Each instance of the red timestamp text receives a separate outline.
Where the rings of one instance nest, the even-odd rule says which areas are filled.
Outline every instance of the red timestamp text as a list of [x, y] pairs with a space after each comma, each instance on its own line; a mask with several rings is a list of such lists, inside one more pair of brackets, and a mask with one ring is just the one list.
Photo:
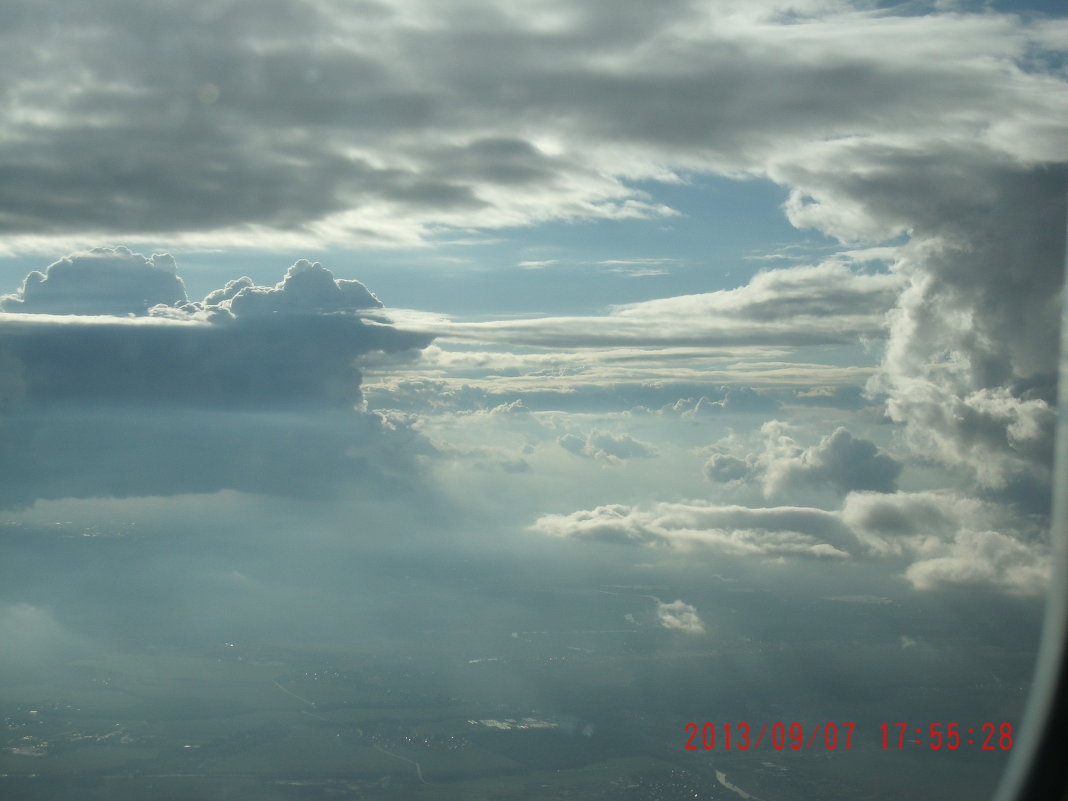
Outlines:
[[969, 726], [956, 722], [933, 722], [918, 726], [905, 722], [881, 723], [883, 750], [902, 750], [909, 746], [925, 746], [933, 750], [947, 749], [956, 750], [962, 747], [971, 747], [989, 751], [1011, 749], [1013, 744], [1013, 728], [1009, 722], [996, 723], [986, 722], [976, 726]]
[[807, 727], [798, 722], [763, 724], [759, 729], [746, 722], [730, 722], [718, 724], [707, 722], [702, 725], [691, 722], [684, 725], [689, 735], [684, 746], [685, 750], [715, 750], [744, 750], [769, 746], [776, 750], [793, 750], [814, 749], [835, 750], [839, 748], [846, 750], [851, 749], [854, 722], [829, 722]]
[[[684, 730], [688, 734], [683, 747], [687, 750], [745, 750], [762, 747], [777, 750], [852, 750], [855, 722], [823, 722], [812, 725], [778, 722], [756, 726], [744, 721], [720, 723], [685, 723]], [[881, 745], [883, 750], [904, 750], [911, 747], [954, 750], [965, 748], [987, 751], [1007, 751], [1013, 747], [1013, 724], [987, 722], [970, 726], [957, 722], [936, 722], [919, 725], [902, 722], [885, 722], [878, 727], [882, 734]]]

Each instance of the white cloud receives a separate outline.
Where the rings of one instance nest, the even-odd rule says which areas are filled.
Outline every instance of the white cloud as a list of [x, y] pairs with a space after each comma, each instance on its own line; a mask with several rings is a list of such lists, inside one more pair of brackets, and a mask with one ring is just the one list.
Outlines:
[[778, 556], [782, 555], [845, 558], [854, 541], [833, 513], [815, 509], [788, 507], [757, 509], [739, 506], [716, 506], [695, 504], [659, 503], [648, 511], [622, 505], [608, 505], [564, 515], [544, 515], [535, 522], [533, 529], [548, 536], [677, 548], [736, 556]]
[[765, 491], [770, 496], [805, 487], [829, 486], [842, 496], [854, 490], [872, 490], [882, 492], [892, 492], [902, 468], [900, 463], [880, 450], [873, 442], [855, 437], [843, 427], [839, 427], [832, 433], [822, 438], [818, 444], [805, 449], [797, 448], [794, 454], [771, 455], [766, 464], [764, 481]]
[[319, 263], [301, 259], [289, 267], [283, 279], [272, 288], [256, 286], [246, 277], [228, 283], [225, 288], [210, 293], [204, 300], [202, 306], [207, 309], [221, 308], [227, 309], [236, 316], [263, 315], [281, 313], [323, 313], [364, 310], [382, 307], [382, 302], [359, 281], [346, 279], [335, 279], [332, 273]]
[[[367, 374], [367, 394], [379, 397], [384, 405], [417, 404], [420, 408], [496, 404], [520, 397], [557, 395], [569, 407], [581, 402], [625, 408], [643, 406], [685, 419], [736, 412], [768, 413], [778, 411], [780, 402], [857, 408], [864, 405], [860, 392], [876, 367], [783, 360], [789, 349], [779, 347], [698, 348], [668, 347], [557, 350], [545, 352], [522, 352], [460, 349], [447, 350], [434, 343], [408, 361], [390, 356], [378, 371], [373, 354], [360, 360]], [[801, 397], [786, 389], [809, 392], [814, 385], [824, 394]], [[387, 313], [392, 320], [404, 316], [391, 309]], [[418, 330], [423, 326], [401, 325], [402, 330]]]
[[668, 604], [658, 600], [656, 612], [660, 625], [667, 629], [695, 635], [706, 633], [706, 629], [694, 606], [679, 599]]
[[573, 434], [565, 434], [558, 439], [558, 444], [566, 450], [576, 455], [597, 460], [609, 464], [620, 464], [629, 459], [654, 457], [657, 453], [656, 448], [650, 443], [639, 440], [625, 433], [617, 434], [602, 430], [595, 429], [584, 437]]
[[743, 479], [748, 477], [753, 469], [753, 465], [746, 460], [740, 459], [725, 453], [712, 453], [706, 463], [703, 470], [709, 480], [719, 483], [724, 483]]
[[35, 270], [29, 273], [16, 293], [0, 296], [0, 311], [15, 313], [31, 313], [95, 315], [144, 315], [150, 307], [160, 304], [175, 306], [187, 301], [184, 283], [177, 277], [175, 260], [168, 254], [157, 254], [147, 258], [124, 247], [112, 248], [97, 248], [87, 252], [68, 255], [48, 266], [44, 272]]
[[1049, 579], [1049, 552], [1041, 522], [1021, 518], [1005, 506], [949, 492], [892, 493], [856, 492], [847, 495], [841, 510], [831, 511], [802, 507], [753, 508], [692, 503], [659, 503], [648, 509], [618, 504], [570, 513], [540, 516], [531, 529], [547, 536], [683, 550], [697, 558], [724, 556], [759, 558], [814, 558], [886, 560], [900, 568], [902, 577], [918, 590], [934, 590], [955, 587], [978, 588], [1022, 595], [1043, 594]]
[[759, 431], [759, 443], [754, 447], [751, 437], [743, 439], [731, 435], [712, 446], [704, 469], [707, 479], [719, 483], [748, 479], [761, 482], [764, 497], [806, 497], [813, 490], [827, 489], [840, 497], [857, 490], [871, 490], [886, 493], [896, 490], [896, 481], [902, 470], [902, 464], [884, 452], [872, 441], [855, 436], [841, 425], [813, 445], [805, 448], [794, 439], [794, 427], [780, 420], [772, 420], [762, 424]]
[[607, 315], [579, 317], [551, 317], [483, 322], [463, 322], [399, 314], [395, 318], [406, 327], [451, 340], [545, 347], [618, 348], [632, 346], [701, 346], [722, 347], [851, 344], [863, 337], [879, 338], [885, 335], [884, 317], [895, 302], [901, 282], [895, 274], [856, 274], [839, 261], [828, 261], [818, 265], [762, 271], [743, 287], [707, 293], [672, 297], [613, 307]]
[[958, 532], [953, 541], [918, 560], [907, 568], [905, 575], [917, 589], [932, 589], [950, 586], [970, 588], [992, 586], [1014, 592], [1032, 592], [1045, 586], [1049, 577], [1048, 560], [1036, 558], [1035, 548], [1001, 532], [963, 530]]

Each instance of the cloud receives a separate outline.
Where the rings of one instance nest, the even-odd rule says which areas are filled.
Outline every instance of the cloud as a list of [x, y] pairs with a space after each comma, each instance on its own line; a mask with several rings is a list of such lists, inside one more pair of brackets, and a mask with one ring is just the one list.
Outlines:
[[901, 463], [884, 453], [872, 441], [856, 438], [843, 427], [839, 427], [832, 433], [822, 438], [818, 444], [788, 456], [771, 456], [766, 465], [764, 482], [766, 494], [773, 495], [808, 487], [829, 486], [842, 496], [854, 490], [871, 490], [881, 492], [893, 492], [902, 469]]
[[[734, 361], [732, 356], [701, 355], [692, 363], [680, 357], [678, 368], [666, 366], [677, 359], [670, 354], [659, 360], [653, 350], [629, 355], [607, 353], [603, 364], [598, 364], [598, 353], [578, 363], [561, 353], [559, 358], [525, 360], [526, 355], [469, 353], [466, 359], [462, 351], [405, 361], [390, 355], [378, 372], [374, 354], [360, 360], [373, 373], [365, 388], [369, 403], [375, 407], [400, 409], [430, 414], [488, 409], [520, 400], [528, 410], [606, 411], [627, 412], [632, 410], [690, 421], [708, 420], [732, 414], [760, 414], [780, 409], [778, 397], [789, 399], [793, 396], [775, 386], [804, 381], [805, 376], [817, 373], [827, 378], [826, 370], [837, 372], [841, 380], [863, 381], [871, 369], [852, 370], [811, 364], [762, 366]], [[717, 380], [729, 376], [771, 384], [760, 389], [744, 386], [717, 385]], [[621, 369], [615, 365], [617, 360], [625, 363]]]
[[706, 462], [704, 468], [704, 473], [709, 480], [719, 483], [724, 483], [747, 478], [753, 470], [753, 465], [748, 462], [725, 453], [713, 453]]
[[[6, 213], [0, 220], [9, 248], [38, 247], [49, 240], [104, 237], [218, 245], [418, 244], [452, 229], [515, 227], [549, 220], [659, 218], [673, 213], [636, 182], [679, 182], [690, 171], [772, 176], [799, 188], [795, 217], [833, 232], [905, 230], [909, 221], [827, 204], [803, 174], [803, 143], [853, 142], [857, 150], [902, 141], [973, 145], [1031, 163], [1062, 158], [1063, 84], [1050, 74], [1028, 68], [1063, 46], [1040, 22], [1026, 23], [1016, 15], [940, 13], [911, 16], [835, 2], [661, 3], [655, 7], [546, 0], [523, 12], [492, 3], [456, 5], [400, 0], [355, 4], [332, 0], [276, 0], [267, 14], [257, 4], [196, 0], [189, 8], [111, 0], [91, 8], [66, 2], [53, 14], [30, 0], [13, 0], [0, 43], [11, 59], [5, 80], [10, 107], [3, 124]], [[819, 197], [821, 209], [807, 209], [802, 196]]]
[[68, 658], [80, 651], [86, 651], [88, 642], [59, 623], [47, 608], [23, 602], [0, 604], [0, 637], [6, 645], [0, 652], [0, 670], [35, 668], [43, 664], [55, 663], [57, 659]]
[[918, 591], [966, 588], [1020, 595], [1042, 595], [1049, 581], [1049, 551], [1041, 521], [1023, 518], [1003, 505], [952, 492], [854, 492], [847, 495], [839, 511], [791, 506], [760, 508], [700, 503], [658, 503], [648, 509], [618, 504], [564, 514], [542, 515], [530, 529], [550, 537], [680, 550], [697, 559], [723, 557], [768, 558], [828, 558], [834, 560], [886, 561], [900, 568], [902, 578]]
[[856, 410], [868, 406], [874, 405], [874, 401], [864, 397], [862, 386], [818, 386], [795, 391], [789, 401], [790, 405], [813, 406], [822, 406], [833, 408]]
[[622, 505], [606, 505], [565, 515], [554, 514], [540, 517], [532, 526], [534, 530], [547, 536], [675, 548], [734, 556], [791, 556], [847, 558], [847, 548], [855, 546], [855, 540], [831, 512], [798, 507], [782, 507], [759, 509], [737, 506], [661, 503], [647, 511]]
[[500, 404], [490, 409], [488, 413], [491, 415], [528, 415], [530, 411], [520, 398], [510, 402]]
[[719, 483], [749, 479], [761, 481], [764, 497], [803, 497], [811, 490], [828, 489], [840, 497], [862, 489], [890, 494], [895, 491], [897, 479], [903, 468], [902, 463], [885, 453], [872, 441], [854, 436], [849, 430], [840, 426], [810, 447], [803, 447], [792, 436], [795, 427], [779, 420], [771, 420], [762, 424], [759, 430], [760, 443], [755, 449], [732, 434], [711, 447], [704, 471], [709, 480]]
[[960, 531], [952, 543], [945, 546], [943, 555], [932, 555], [917, 561], [908, 567], [905, 575], [917, 589], [936, 589], [950, 586], [967, 588], [993, 586], [1011, 591], [1032, 591], [1045, 586], [1049, 577], [1048, 563], [1035, 558], [1035, 549], [1003, 533], [995, 531]]
[[619, 464], [631, 458], [648, 458], [656, 455], [656, 448], [650, 443], [641, 441], [625, 433], [618, 434], [596, 429], [584, 437], [569, 433], [558, 438], [558, 444], [566, 450], [578, 456], [595, 459], [608, 464]]
[[[382, 305], [359, 281], [338, 280], [321, 265], [302, 260], [291, 266], [276, 288], [256, 287], [245, 277], [209, 294], [203, 302], [186, 302], [184, 290], [168, 304], [143, 292], [164, 280], [168, 291], [182, 290], [171, 256], [144, 257], [119, 247], [70, 256], [50, 266], [46, 280], [28, 278], [19, 294], [7, 297], [0, 320], [22, 403], [109, 403], [269, 408], [283, 405], [304, 404], [345, 408], [359, 400], [360, 375], [353, 363], [359, 355], [373, 351], [393, 352], [425, 346], [427, 338], [396, 331], [381, 318], [369, 319], [359, 311]], [[131, 316], [121, 317], [103, 310], [123, 310]], [[44, 312], [63, 307], [64, 315]]]
[[[889, 336], [882, 370], [868, 385], [872, 391], [886, 394], [890, 419], [905, 425], [911, 448], [918, 454], [969, 474], [984, 487], [1000, 487], [1024, 474], [1049, 480], [1065, 241], [1065, 172], [1062, 166], [1021, 164], [973, 144], [868, 147], [844, 141], [814, 149], [803, 172], [790, 170], [791, 179], [807, 185], [817, 200], [790, 208], [794, 224], [812, 225], [847, 236], [862, 236], [875, 221], [909, 231], [910, 241], [900, 249], [895, 271], [907, 283], [890, 318]], [[844, 217], [850, 209], [863, 209], [867, 222]]]
[[18, 292], [0, 297], [0, 311], [34, 313], [100, 315], [144, 315], [150, 307], [160, 304], [170, 306], [179, 305], [187, 300], [184, 284], [177, 276], [175, 260], [169, 254], [157, 254], [147, 258], [124, 247], [112, 248], [99, 248], [83, 253], [69, 255], [49, 265], [44, 272], [34, 271], [28, 274]]
[[840, 517], [874, 553], [886, 555], [907, 555], [912, 560], [904, 575], [918, 590], [949, 587], [992, 586], [1009, 592], [1029, 594], [1041, 591], [1049, 577], [1049, 554], [1045, 542], [1048, 535], [1041, 521], [1025, 518], [1004, 505], [950, 492], [895, 493], [894, 494], [858, 493], [847, 496]]
[[[549, 220], [662, 218], [675, 213], [656, 198], [656, 188], [696, 173], [769, 178], [787, 189], [789, 221], [850, 244], [823, 264], [765, 271], [737, 289], [618, 306], [599, 316], [480, 322], [404, 320], [405, 326], [454, 339], [550, 348], [828, 345], [887, 339], [883, 370], [871, 383], [916, 454], [963, 472], [985, 489], [1048, 485], [1064, 246], [1064, 153], [1068, 151], [1068, 83], [1048, 66], [1064, 54], [1063, 41], [1042, 21], [995, 13], [903, 14], [833, 2], [665, 3], [652, 8], [545, 0], [524, 11], [477, 3], [478, 14], [407, 0], [368, 5], [280, 0], [264, 15], [242, 5], [198, 1], [190, 8], [112, 0], [91, 10], [68, 2], [55, 14], [28, 0], [14, 0], [0, 42], [12, 65], [4, 77], [9, 106], [2, 123], [0, 246], [10, 252], [107, 237], [224, 246], [419, 244], [462, 231], [541, 224]], [[153, 256], [152, 266], [98, 311], [139, 314], [150, 301], [173, 305], [182, 290], [166, 264]], [[74, 288], [59, 262], [44, 278], [34, 274], [4, 308], [63, 310]], [[245, 313], [273, 308], [285, 291], [246, 284], [225, 289], [219, 303]], [[858, 256], [896, 237], [890, 273], [865, 273]], [[117, 281], [129, 258], [113, 252], [107, 280]], [[311, 271], [298, 283], [327, 288]]]
[[260, 315], [301, 312], [338, 312], [381, 308], [384, 304], [359, 281], [334, 278], [333, 274], [319, 263], [302, 259], [293, 264], [287, 271], [282, 281], [272, 288], [256, 286], [246, 277], [228, 283], [224, 289], [210, 293], [203, 301], [203, 308], [227, 308], [236, 316]]
[[665, 603], [658, 600], [656, 612], [660, 625], [668, 629], [696, 635], [705, 633], [706, 629], [694, 606], [679, 600], [669, 603]]
[[[370, 351], [395, 352], [424, 346], [429, 340], [394, 330], [382, 316], [368, 320], [360, 310], [381, 305], [359, 282], [338, 280], [320, 264], [298, 261], [275, 288], [256, 287], [247, 278], [236, 281], [200, 302], [187, 302], [184, 291], [167, 306], [143, 288], [182, 288], [169, 255], [146, 258], [120, 247], [67, 257], [51, 266], [44, 281], [29, 278], [21, 293], [4, 301], [20, 311], [0, 313], [6, 405], [0, 423], [5, 473], [12, 476], [0, 501], [23, 503], [34, 497], [185, 493], [230, 488], [301, 494], [328, 494], [348, 477], [375, 472], [366, 460], [397, 469], [404, 458], [387, 456], [386, 441], [399, 445], [405, 436], [379, 416], [356, 411], [362, 379], [355, 358]], [[125, 311], [129, 316], [100, 313]]]
[[890, 273], [856, 274], [841, 262], [832, 260], [820, 264], [759, 272], [748, 284], [734, 289], [664, 298], [612, 307], [607, 315], [579, 317], [558, 317], [480, 322], [457, 322], [436, 317], [396, 314], [401, 326], [451, 340], [556, 348], [612, 348], [659, 345], [665, 347], [697, 346], [722, 347], [851, 344], [863, 337], [878, 338], [885, 336], [885, 317], [896, 301], [902, 280]]
[[523, 353], [504, 351], [446, 350], [434, 344], [409, 359], [390, 355], [378, 370], [374, 353], [360, 359], [369, 374], [364, 389], [372, 405], [431, 413], [454, 409], [489, 408], [521, 398], [530, 410], [624, 411], [638, 408], [686, 420], [712, 419], [725, 414], [779, 412], [781, 403], [794, 404], [796, 396], [787, 388], [804, 388], [833, 382], [843, 388], [843, 403], [851, 407], [864, 405], [861, 399], [862, 386], [876, 368], [779, 360], [785, 355], [780, 348], [698, 349], [686, 348], [631, 348]]
[[703, 417], [714, 416], [727, 412], [738, 413], [755, 413], [760, 414], [779, 411], [781, 402], [771, 393], [757, 390], [750, 387], [740, 387], [722, 386], [718, 388], [722, 396], [717, 400], [713, 400], [706, 396], [702, 396], [696, 399], [690, 398], [682, 398], [659, 409], [662, 414], [677, 415], [683, 419], [699, 419]]

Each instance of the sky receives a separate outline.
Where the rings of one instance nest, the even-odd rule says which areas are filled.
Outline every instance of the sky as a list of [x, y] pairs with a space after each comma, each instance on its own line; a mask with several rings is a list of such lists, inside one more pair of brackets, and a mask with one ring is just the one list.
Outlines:
[[[491, 573], [532, 565], [525, 580], [570, 587], [644, 574], [660, 588], [639, 624], [689, 643], [712, 641], [726, 629], [702, 594], [733, 581], [764, 592], [932, 609], [948, 648], [961, 621], [984, 617], [990, 646], [1034, 629], [1049, 579], [1048, 527], [1065, 246], [1068, 133], [1068, 18], [1060, 4], [950, 1], [896, 3], [853, 0], [474, 1], [335, 0], [44, 3], [10, 0], [0, 10], [0, 329], [0, 516], [16, 568], [0, 591], [0, 632], [23, 644], [0, 663], [14, 671], [55, 655], [230, 635], [200, 609], [217, 597], [233, 626], [279, 640], [301, 630], [341, 636], [311, 610], [346, 598], [339, 562], [389, 552], [387, 571], [422, 572], [427, 596], [477, 627], [508, 616], [450, 584], [473, 560]], [[112, 595], [77, 557], [18, 533], [59, 524], [87, 532], [140, 525], [153, 545], [114, 555], [124, 577]], [[891, 618], [874, 625], [902, 659], [932, 645]], [[155, 627], [132, 612], [139, 604], [169, 622]], [[48, 589], [48, 570], [71, 580]]]

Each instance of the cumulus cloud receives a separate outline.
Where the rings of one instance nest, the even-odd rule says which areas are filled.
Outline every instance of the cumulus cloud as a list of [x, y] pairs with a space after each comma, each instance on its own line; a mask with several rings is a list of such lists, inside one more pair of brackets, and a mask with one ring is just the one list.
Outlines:
[[760, 480], [765, 497], [800, 496], [812, 490], [826, 489], [841, 497], [860, 489], [892, 494], [903, 467], [902, 463], [887, 454], [872, 441], [854, 436], [849, 430], [840, 426], [811, 446], [804, 447], [794, 438], [794, 427], [780, 420], [772, 420], [762, 424], [759, 430], [760, 443], [754, 448], [751, 443], [732, 435], [712, 446], [704, 468], [705, 477], [718, 484], [745, 479]]
[[1041, 520], [1023, 517], [1004, 505], [950, 492], [919, 492], [891, 494], [859, 493], [847, 496], [840, 517], [874, 553], [886, 555], [906, 555], [911, 561], [904, 575], [918, 589], [928, 589], [951, 586], [992, 586], [1011, 592], [1029, 594], [1042, 591], [1048, 580], [1050, 565], [1046, 532]]
[[609, 464], [618, 464], [630, 458], [648, 458], [656, 455], [656, 448], [650, 443], [639, 440], [626, 433], [614, 434], [603, 430], [595, 429], [584, 437], [570, 433], [562, 436], [558, 439], [558, 444], [566, 450], [576, 455], [597, 460]]
[[44, 272], [34, 270], [28, 274], [17, 292], [0, 297], [0, 311], [36, 313], [98, 315], [144, 315], [149, 308], [158, 304], [174, 306], [187, 300], [184, 284], [177, 276], [175, 260], [168, 254], [157, 254], [147, 258], [122, 246], [115, 248], [97, 248], [84, 253], [68, 255], [48, 266]]
[[679, 599], [668, 604], [658, 600], [656, 611], [659, 624], [667, 629], [695, 635], [705, 633], [706, 629], [694, 606]]
[[318, 263], [297, 262], [275, 288], [256, 287], [245, 278], [199, 302], [188, 302], [169, 255], [147, 259], [124, 248], [72, 255], [53, 264], [42, 279], [29, 278], [20, 292], [5, 299], [5, 307], [19, 310], [0, 314], [6, 404], [0, 425], [5, 473], [11, 476], [2, 500], [19, 503], [37, 497], [201, 492], [224, 488], [321, 494], [355, 473], [369, 473], [366, 458], [388, 465], [383, 442], [402, 436], [379, 416], [357, 412], [361, 377], [354, 360], [368, 351], [393, 352], [424, 346], [428, 340], [394, 330], [384, 318], [367, 319], [360, 310], [381, 305], [359, 282], [338, 280]]
[[892, 493], [854, 492], [846, 497], [841, 511], [829, 511], [804, 507], [754, 508], [693, 503], [660, 503], [648, 509], [616, 504], [566, 514], [543, 515], [531, 526], [532, 530], [547, 536], [681, 550], [698, 557], [813, 558], [885, 560], [899, 567], [903, 578], [919, 591], [960, 587], [992, 590], [1023, 595], [1043, 594], [1049, 578], [1049, 553], [1040, 521], [1022, 519], [1005, 506], [951, 492]]
[[706, 477], [713, 482], [722, 483], [744, 479], [750, 475], [754, 468], [753, 464], [746, 460], [740, 459], [726, 453], [712, 453], [703, 468]]
[[338, 312], [382, 308], [382, 302], [359, 281], [334, 278], [333, 274], [319, 263], [303, 259], [289, 267], [283, 279], [273, 287], [258, 287], [247, 277], [228, 282], [223, 289], [212, 292], [195, 308], [214, 309], [228, 309], [235, 316], [264, 315], [282, 313]]
[[905, 575], [917, 589], [932, 589], [950, 586], [967, 588], [992, 586], [1013, 591], [1033, 592], [1038, 588], [1044, 588], [1049, 578], [1049, 567], [1046, 559], [1036, 559], [1035, 548], [1001, 532], [961, 530], [952, 542], [945, 545], [938, 554], [930, 554], [908, 566]]
[[770, 496], [805, 487], [829, 486], [841, 496], [855, 490], [872, 490], [882, 492], [893, 492], [896, 488], [896, 482], [903, 466], [896, 460], [884, 453], [871, 441], [857, 438], [843, 427], [839, 427], [832, 433], [822, 438], [818, 444], [803, 450], [798, 449], [796, 455], [771, 456], [765, 468], [765, 490]]
[[1028, 165], [992, 155], [988, 149], [961, 144], [926, 149], [903, 144], [876, 149], [843, 142], [816, 149], [802, 179], [820, 199], [791, 211], [795, 223], [814, 225], [848, 236], [864, 236], [866, 223], [833, 216], [851, 208], [863, 209], [868, 218], [908, 229], [911, 241], [900, 250], [895, 272], [907, 282], [890, 319], [888, 343], [882, 371], [868, 387], [887, 396], [887, 410], [892, 420], [905, 424], [911, 447], [923, 456], [972, 474], [983, 487], [999, 487], [1022, 473], [1047, 477], [1050, 462], [1065, 228], [1065, 171], [1058, 165]]

